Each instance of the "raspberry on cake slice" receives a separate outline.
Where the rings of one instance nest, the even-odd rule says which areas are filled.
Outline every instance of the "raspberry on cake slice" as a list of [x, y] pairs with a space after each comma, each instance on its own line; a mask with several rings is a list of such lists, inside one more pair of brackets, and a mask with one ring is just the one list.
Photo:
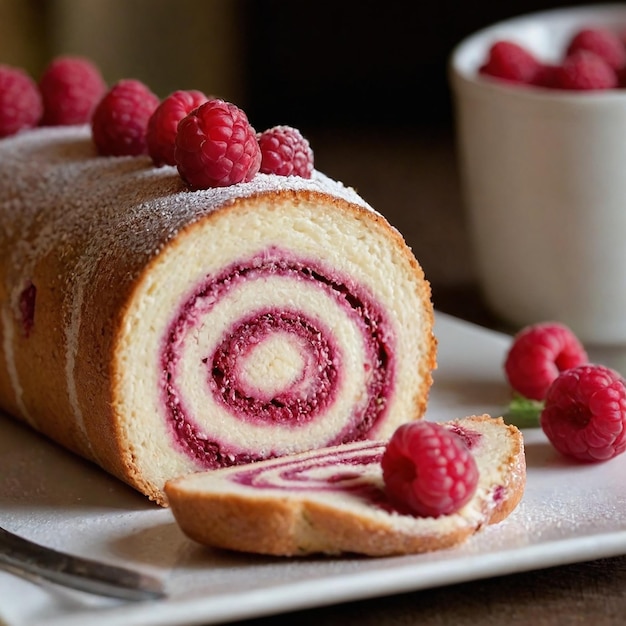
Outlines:
[[[505, 424], [503, 419], [482, 415], [449, 421], [435, 427], [446, 431], [436, 436], [439, 441], [448, 437], [458, 440], [476, 467], [476, 483], [470, 498], [444, 513], [433, 515], [411, 511], [391, 493], [383, 471], [382, 461], [390, 446], [386, 440], [355, 442], [233, 468], [191, 474], [168, 481], [165, 490], [176, 521], [187, 537], [210, 547], [281, 556], [300, 556], [318, 553], [358, 553], [372, 556], [417, 553], [452, 547], [464, 541], [485, 526], [505, 520], [519, 503], [525, 490], [526, 468], [522, 433], [515, 427]], [[436, 472], [441, 460], [439, 454], [420, 459], [419, 471]]]
[[453, 430], [437, 423], [428, 421], [418, 421], [404, 424], [396, 430], [387, 445], [381, 461], [382, 471], [388, 497], [399, 510], [419, 515], [436, 517], [456, 512], [471, 499], [476, 490], [479, 476], [475, 459], [471, 452], [474, 441], [466, 433], [462, 436]]

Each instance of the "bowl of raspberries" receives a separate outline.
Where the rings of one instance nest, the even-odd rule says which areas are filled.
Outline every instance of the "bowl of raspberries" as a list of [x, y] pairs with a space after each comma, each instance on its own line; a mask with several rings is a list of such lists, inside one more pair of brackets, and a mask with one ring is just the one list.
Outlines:
[[549, 319], [565, 321], [587, 345], [626, 345], [626, 248], [620, 240], [626, 229], [626, 62], [626, 4], [612, 4], [554, 9], [509, 19], [472, 34], [456, 46], [450, 56], [449, 77], [454, 101], [459, 169], [477, 273], [486, 303], [494, 313], [514, 328]]
[[548, 10], [511, 19], [486, 28], [470, 36], [454, 50], [452, 60], [452, 70], [468, 78], [482, 77], [493, 84], [532, 88], [557, 91], [562, 95], [572, 95], [563, 92], [597, 92], [626, 89], [626, 7], [622, 4], [613, 4]]

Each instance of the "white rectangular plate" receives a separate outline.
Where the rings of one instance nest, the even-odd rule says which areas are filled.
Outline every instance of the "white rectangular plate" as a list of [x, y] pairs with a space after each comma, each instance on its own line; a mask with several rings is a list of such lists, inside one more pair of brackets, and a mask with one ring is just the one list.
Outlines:
[[[626, 454], [602, 465], [580, 465], [565, 460], [552, 449], [539, 429], [524, 430], [528, 470], [527, 488], [521, 504], [506, 522], [485, 529], [458, 548], [423, 555], [374, 559], [351, 557], [334, 558], [280, 559], [215, 552], [194, 544], [182, 535], [168, 510], [160, 509], [107, 474], [0, 415], [0, 525], [26, 537], [55, 548], [144, 571], [163, 580], [168, 598], [148, 603], [123, 603], [44, 585], [36, 585], [0, 571], [0, 621], [12, 624], [115, 626], [212, 624], [408, 591], [626, 553], [626, 492], [624, 485]], [[511, 338], [438, 313], [436, 323], [440, 357], [426, 418], [440, 421], [471, 414], [502, 414], [510, 397], [501, 366]]]

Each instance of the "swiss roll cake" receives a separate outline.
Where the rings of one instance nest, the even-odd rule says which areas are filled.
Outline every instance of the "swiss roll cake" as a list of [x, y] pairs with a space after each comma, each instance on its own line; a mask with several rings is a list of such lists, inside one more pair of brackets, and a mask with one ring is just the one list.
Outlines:
[[0, 408], [70, 450], [90, 460], [160, 504], [168, 504], [163, 488], [167, 480], [192, 472], [223, 468], [346, 443], [386, 439], [402, 423], [423, 417], [437, 358], [430, 288], [418, 261], [398, 231], [354, 190], [314, 170], [311, 179], [258, 173], [251, 181], [197, 191], [189, 190], [173, 166], [155, 167], [147, 156], [98, 156], [87, 125], [28, 130], [0, 140]]

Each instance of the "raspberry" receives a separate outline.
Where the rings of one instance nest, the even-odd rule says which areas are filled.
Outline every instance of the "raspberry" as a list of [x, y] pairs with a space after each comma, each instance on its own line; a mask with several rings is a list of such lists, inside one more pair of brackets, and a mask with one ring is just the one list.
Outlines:
[[618, 84], [618, 76], [615, 70], [608, 65], [602, 58], [591, 52], [580, 50], [568, 56], [556, 70], [554, 77], [554, 87], [569, 90], [600, 90], [616, 88]]
[[546, 88], [555, 88], [555, 76], [559, 66], [547, 63], [542, 63], [534, 79], [533, 85]]
[[543, 400], [549, 387], [561, 372], [575, 366], [585, 363], [588, 359], [585, 349], [571, 330], [563, 324], [552, 322], [547, 322], [529, 326], [523, 329], [515, 336], [505, 360], [504, 369], [510, 385], [518, 394], [533, 400]]
[[307, 139], [302, 136], [299, 130], [288, 126], [276, 126], [259, 134], [258, 139], [262, 157], [260, 172], [268, 174], [275, 174], [283, 176], [295, 175], [305, 178], [310, 178], [313, 170], [313, 152]]
[[566, 55], [570, 56], [581, 50], [591, 52], [602, 58], [614, 70], [618, 70], [626, 64], [626, 47], [618, 34], [606, 28], [601, 28], [586, 28], [579, 31], [574, 35], [567, 48]]
[[44, 103], [43, 125], [67, 125], [88, 123], [95, 107], [106, 91], [107, 87], [97, 67], [90, 61], [81, 57], [64, 56], [55, 58], [46, 68], [39, 81], [39, 87]]
[[147, 154], [146, 133], [149, 119], [159, 104], [159, 99], [142, 82], [132, 79], [126, 79], [118, 82], [107, 92], [95, 108], [92, 118], [92, 135], [99, 154], [118, 156]]
[[150, 118], [147, 130], [147, 141], [149, 154], [156, 166], [169, 165], [176, 165], [174, 154], [175, 148], [175, 141], [178, 124], [187, 114], [208, 100], [207, 96], [202, 92], [194, 90], [179, 90], [172, 93], [161, 102]]
[[610, 459], [626, 450], [626, 385], [624, 379], [615, 371], [605, 366], [588, 364], [578, 366], [561, 373], [549, 388], [540, 418], [541, 427], [552, 445], [563, 454], [584, 461], [602, 461]]
[[496, 42], [490, 47], [486, 63], [478, 70], [482, 74], [516, 83], [534, 84], [542, 66], [532, 53], [522, 46], [512, 41], [502, 40]]
[[0, 138], [12, 135], [23, 129], [31, 128], [37, 125], [43, 113], [43, 105], [40, 93], [34, 80], [21, 69], [6, 65], [0, 65]]
[[443, 426], [433, 422], [421, 421], [404, 424], [396, 430], [387, 445], [381, 461], [385, 486], [389, 498], [395, 506], [402, 510], [407, 510], [415, 515], [437, 517], [454, 513], [470, 500], [476, 489], [479, 477], [476, 461], [461, 437]]
[[179, 173], [190, 187], [198, 189], [227, 186], [244, 181], [250, 181], [260, 169], [261, 153], [254, 128], [250, 124], [245, 113], [235, 105], [219, 99], [213, 99], [205, 103], [181, 120], [176, 137], [175, 157]]

